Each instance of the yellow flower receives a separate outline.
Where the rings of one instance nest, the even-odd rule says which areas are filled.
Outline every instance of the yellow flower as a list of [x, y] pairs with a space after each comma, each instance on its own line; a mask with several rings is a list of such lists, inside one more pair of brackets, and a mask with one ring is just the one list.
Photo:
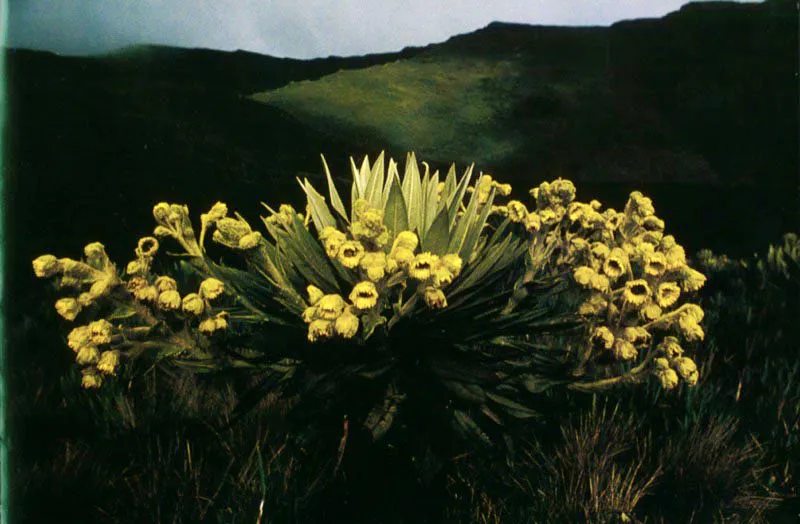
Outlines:
[[415, 255], [411, 250], [404, 248], [398, 248], [392, 253], [394, 254], [390, 257], [395, 260], [397, 264], [401, 267], [407, 267], [414, 259]]
[[683, 354], [683, 350], [679, 343], [679, 341], [676, 337], [672, 336], [666, 336], [661, 342], [657, 348], [670, 360], [679, 357]]
[[384, 226], [384, 218], [383, 213], [381, 210], [373, 208], [368, 209], [362, 214], [361, 221], [368, 229], [375, 230], [381, 230]]
[[346, 241], [341, 246], [338, 253], [338, 261], [345, 267], [351, 269], [357, 267], [365, 251], [363, 245], [357, 241]]
[[341, 247], [347, 240], [346, 235], [342, 232], [334, 229], [333, 231], [330, 231], [324, 239], [324, 245], [326, 253], [330, 259], [335, 259], [338, 255]]
[[331, 226], [325, 226], [319, 234], [319, 239], [323, 241], [327, 240], [331, 235], [339, 231], [335, 227]]
[[542, 221], [538, 213], [531, 212], [526, 215], [524, 222], [524, 227], [528, 233], [534, 233], [540, 230]]
[[636, 306], [641, 305], [646, 302], [651, 292], [648, 283], [642, 279], [638, 279], [636, 280], [628, 281], [625, 285], [625, 290], [623, 293], [624, 300], [632, 305]]
[[656, 231], [661, 232], [664, 230], [665, 224], [663, 220], [659, 218], [654, 215], [650, 215], [643, 218], [641, 224], [644, 229], [652, 232]]
[[636, 326], [630, 326], [623, 329], [623, 338], [638, 347], [648, 344], [651, 338], [650, 333], [644, 328]]
[[409, 250], [413, 252], [418, 246], [419, 242], [417, 235], [413, 232], [409, 231], [400, 231], [395, 239], [393, 244], [392, 251], [402, 248]]
[[77, 353], [76, 358], [76, 362], [80, 365], [89, 365], [97, 363], [100, 357], [100, 353], [97, 347], [91, 345], [87, 345], [80, 348]]
[[607, 327], [604, 326], [595, 328], [591, 336], [591, 341], [605, 349], [611, 349], [614, 343], [615, 338], [612, 332], [607, 328]]
[[441, 262], [455, 277], [459, 275], [462, 269], [463, 262], [461, 258], [458, 254], [446, 254], [441, 258]]
[[598, 211], [602, 208], [602, 204], [597, 200], [591, 200], [589, 204], [589, 205], [594, 211]]
[[242, 236], [239, 240], [238, 244], [238, 248], [242, 250], [250, 250], [258, 247], [262, 239], [261, 232], [255, 231]]
[[699, 306], [695, 304], [684, 304], [682, 314], [691, 317], [694, 321], [698, 323], [702, 321], [704, 317], [704, 313], [703, 309]]
[[666, 235], [661, 238], [660, 247], [663, 251], [667, 251], [673, 247], [678, 246], [673, 235]]
[[367, 252], [360, 261], [360, 267], [366, 271], [369, 280], [376, 282], [385, 276], [387, 261], [386, 253], [381, 252]]
[[196, 316], [200, 316], [205, 310], [205, 302], [201, 296], [197, 293], [191, 293], [183, 297], [181, 309], [185, 313]]
[[40, 278], [49, 278], [57, 274], [61, 270], [61, 266], [58, 260], [55, 256], [47, 254], [48, 255], [43, 255], [37, 258], [33, 261], [33, 267], [35, 275]]
[[685, 357], [679, 357], [674, 360], [673, 364], [677, 373], [688, 385], [692, 386], [696, 384], [699, 377], [699, 373], [696, 364], [691, 358]]
[[198, 328], [200, 332], [209, 335], [213, 333], [216, 329], [216, 323], [214, 318], [206, 318], [199, 324]]
[[587, 266], [580, 266], [573, 272], [573, 276], [576, 282], [580, 285], [585, 288], [590, 288], [592, 284], [592, 278], [596, 276], [597, 273], [591, 268]]
[[678, 325], [682, 334], [688, 342], [700, 341], [704, 339], [704, 332], [702, 328], [692, 316], [684, 314], [678, 318]]
[[356, 220], [360, 220], [364, 212], [370, 208], [370, 204], [366, 199], [362, 198], [358, 198], [353, 204], [353, 214]]
[[154, 228], [153, 234], [158, 237], [173, 236], [173, 233], [169, 228], [159, 225]]
[[68, 347], [75, 351], [79, 350], [82, 347], [90, 343], [91, 339], [91, 334], [89, 326], [79, 326], [70, 331], [67, 338], [67, 343]]
[[161, 309], [169, 311], [173, 311], [179, 309], [181, 306], [181, 298], [179, 292], [175, 290], [168, 290], [160, 293], [157, 300], [157, 304]]
[[320, 319], [312, 321], [309, 325], [308, 333], [307, 337], [309, 341], [313, 343], [325, 338], [329, 338], [333, 333], [333, 322], [325, 320], [318, 320]]
[[307, 292], [309, 299], [309, 304], [313, 306], [318, 303], [320, 299], [324, 296], [324, 292], [319, 288], [313, 285], [307, 285]]
[[576, 193], [576, 189], [574, 185], [570, 180], [559, 178], [552, 182], [550, 188], [552, 196], [553, 195], [558, 199], [560, 204], [565, 205], [574, 200]]
[[684, 268], [681, 274], [682, 278], [681, 285], [684, 291], [689, 292], [694, 292], [699, 290], [705, 284], [706, 278], [703, 274], [689, 267], [684, 267]]
[[216, 242], [234, 249], [238, 248], [241, 239], [252, 232], [250, 225], [245, 220], [238, 218], [225, 217], [216, 222], [216, 229], [211, 238]]
[[517, 200], [512, 200], [507, 203], [508, 217], [512, 222], [519, 223], [524, 221], [528, 213], [526, 206], [521, 202]]
[[228, 325], [227, 319], [228, 313], [224, 311], [217, 314], [214, 318], [214, 324], [216, 330], [222, 330], [227, 329]]
[[591, 245], [590, 250], [593, 256], [601, 260], [605, 260], [609, 256], [611, 251], [609, 247], [605, 243], [599, 242], [593, 242]]
[[665, 308], [672, 306], [678, 299], [680, 295], [680, 288], [675, 282], [666, 282], [659, 284], [656, 294], [656, 299], [659, 306]]
[[491, 175], [482, 175], [476, 185], [475, 190], [478, 204], [481, 205], [485, 204], [487, 201], [492, 188], [493, 182]]
[[335, 320], [344, 311], [345, 303], [344, 298], [337, 294], [329, 294], [323, 296], [316, 305], [318, 318], [325, 320]]
[[579, 306], [578, 313], [583, 316], [587, 316], [598, 315], [604, 312], [608, 306], [608, 303], [601, 294], [595, 294]]
[[356, 284], [349, 295], [350, 300], [356, 308], [362, 310], [374, 307], [377, 303], [379, 295], [374, 283], [369, 281], [364, 281]]
[[218, 201], [214, 204], [209, 212], [201, 215], [201, 220], [207, 223], [215, 223], [221, 219], [227, 217], [228, 209], [226, 204]]
[[442, 194], [446, 186], [446, 182], [438, 182], [436, 188], [437, 197], [437, 201], [441, 199]]
[[81, 309], [80, 305], [74, 298], [63, 298], [56, 301], [55, 307], [59, 315], [70, 321], [74, 320]]
[[614, 341], [613, 350], [614, 357], [619, 360], [626, 361], [636, 360], [638, 352], [634, 345], [626, 339], [618, 338]]
[[512, 188], [511, 184], [501, 184], [494, 182], [494, 185], [498, 194], [502, 196], [508, 196], [512, 193]]
[[426, 304], [432, 309], [441, 309], [447, 307], [447, 301], [445, 296], [441, 289], [431, 286], [426, 286], [423, 293]]
[[157, 239], [153, 237], [144, 237], [139, 239], [135, 253], [138, 257], [153, 257], [157, 252], [159, 248], [159, 244]]
[[162, 292], [170, 290], [177, 290], [177, 282], [172, 278], [168, 276], [160, 276], [155, 280], [154, 284], [158, 291]]
[[662, 371], [670, 368], [669, 360], [667, 358], [659, 357], [655, 359], [654, 360], [654, 366], [653, 366], [656, 371]]
[[663, 275], [666, 270], [666, 258], [664, 254], [659, 252], [652, 252], [644, 256], [644, 272], [648, 275], [657, 277]]
[[605, 227], [610, 231], [615, 231], [619, 229], [625, 221], [626, 218], [624, 214], [616, 212], [614, 209], [609, 208], [603, 213], [603, 217], [605, 220]]
[[339, 315], [334, 324], [334, 330], [337, 335], [347, 339], [352, 338], [358, 330], [359, 326], [359, 318], [347, 309], [340, 317]]
[[539, 211], [539, 215], [542, 225], [548, 226], [553, 225], [559, 222], [562, 218], [564, 214], [564, 208], [546, 208]]
[[614, 280], [620, 277], [625, 273], [628, 266], [628, 257], [624, 250], [620, 248], [613, 248], [610, 252], [604, 262], [603, 267], [603, 271], [609, 278]]
[[199, 294], [204, 298], [208, 300], [214, 300], [224, 293], [225, 287], [223, 282], [215, 278], [206, 278], [200, 285]]
[[661, 317], [662, 311], [661, 307], [657, 304], [652, 302], [648, 302], [639, 312], [639, 316], [643, 321], [648, 322], [655, 320]]
[[153, 215], [157, 222], [161, 223], [165, 223], [170, 213], [170, 206], [167, 202], [162, 202], [155, 205], [153, 209]]
[[643, 218], [654, 214], [655, 212], [651, 199], [644, 196], [640, 191], [633, 191], [630, 195], [625, 207], [625, 213], [630, 216], [632, 215], [636, 215]]
[[665, 253], [667, 265], [667, 269], [671, 271], [679, 269], [685, 266], [686, 262], [686, 256], [683, 247], [679, 245], [674, 245], [666, 250]]
[[436, 264], [439, 259], [438, 256], [428, 252], [424, 252], [415, 256], [415, 258], [410, 262], [408, 272], [411, 277], [418, 280], [425, 280], [431, 277], [433, 271]]
[[660, 370], [656, 372], [656, 377], [659, 379], [661, 387], [665, 390], [672, 390], [677, 386], [678, 382], [678, 375], [674, 370], [670, 369], [666, 369], [664, 370]]
[[310, 324], [316, 317], [317, 309], [314, 305], [306, 308], [302, 314], [302, 318], [305, 324]]
[[586, 204], [579, 202], [572, 202], [567, 209], [567, 216], [570, 222], [576, 222], [580, 220], [590, 209]]
[[101, 354], [97, 366], [98, 371], [105, 374], [114, 375], [119, 365], [120, 359], [120, 352], [116, 350], [106, 351]]
[[302, 215], [299, 215], [293, 206], [286, 204], [281, 204], [278, 211], [279, 219], [285, 224], [291, 224], [296, 216], [301, 219]]
[[96, 389], [101, 386], [103, 381], [102, 376], [93, 368], [83, 369], [81, 385], [84, 389]]
[[398, 263], [396, 259], [389, 257], [387, 260], [386, 269], [386, 273], [390, 274], [395, 272], [398, 268]]
[[642, 241], [649, 243], [655, 246], [659, 245], [660, 241], [663, 236], [663, 233], [659, 231], [647, 231], [643, 233], [642, 232], [641, 237]]
[[141, 301], [150, 302], [155, 302], [158, 298], [159, 294], [158, 289], [154, 286], [147, 286], [133, 290], [134, 297]]
[[87, 261], [90, 265], [99, 269], [104, 268], [108, 260], [103, 243], [97, 242], [93, 242], [85, 246], [84, 251]]
[[602, 292], [606, 292], [610, 289], [610, 284], [609, 279], [604, 275], [594, 273], [590, 279], [589, 287], [595, 290]]
[[91, 337], [91, 343], [95, 345], [103, 345], [111, 342], [111, 336], [113, 332], [113, 325], [105, 319], [99, 319], [99, 320], [91, 322], [87, 327]]

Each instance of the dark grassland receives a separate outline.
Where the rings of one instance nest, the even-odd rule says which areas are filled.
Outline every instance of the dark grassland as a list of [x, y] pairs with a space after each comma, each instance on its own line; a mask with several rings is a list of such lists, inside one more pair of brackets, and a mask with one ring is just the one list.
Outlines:
[[[18, 522], [255, 522], [263, 499], [265, 522], [355, 522], [355, 517], [382, 522], [603, 522], [621, 518], [619, 508], [635, 508], [629, 516], [646, 522], [791, 521], [798, 515], [800, 380], [797, 258], [782, 268], [767, 262], [767, 247], [798, 227], [796, 14], [776, 3], [752, 5], [691, 6], [662, 19], [621, 23], [609, 28], [567, 29], [496, 24], [441, 44], [389, 55], [297, 61], [240, 53], [143, 47], [104, 57], [70, 58], [22, 50], [7, 50], [10, 126], [6, 131], [7, 315], [11, 361], [14, 517]], [[302, 204], [294, 175], [320, 182], [320, 152], [344, 182], [348, 157], [385, 150], [401, 160], [418, 132], [431, 134], [417, 151], [436, 166], [479, 160], [477, 167], [513, 184], [517, 195], [544, 180], [562, 176], [576, 180], [581, 201], [595, 198], [619, 210], [633, 188], [652, 196], [659, 215], [691, 255], [706, 247], [748, 264], [694, 258], [710, 279], [702, 295], [708, 338], [697, 357], [704, 377], [696, 390], [664, 394], [653, 384], [594, 398], [553, 392], [548, 426], [531, 431], [518, 449], [514, 468], [473, 454], [443, 463], [421, 452], [412, 465], [400, 450], [353, 446], [336, 476], [330, 475], [341, 433], [330, 434], [330, 449], [303, 449], [282, 428], [287, 405], [275, 398], [241, 424], [225, 428], [232, 407], [248, 384], [248, 377], [188, 377], [171, 368], [156, 368], [130, 383], [116, 383], [97, 394], [82, 392], [48, 286], [34, 279], [29, 262], [41, 253], [78, 257], [85, 243], [101, 240], [117, 263], [130, 259], [136, 240], [152, 230], [151, 205], [162, 200], [188, 203], [195, 217], [219, 199], [254, 220], [262, 202]], [[350, 79], [373, 83], [375, 94], [358, 114], [346, 103], [355, 93]], [[415, 97], [391, 101], [381, 94], [388, 80]], [[282, 103], [260, 103], [250, 96], [283, 87]], [[398, 113], [427, 119], [397, 132]], [[447, 119], [447, 109], [473, 107], [472, 116]], [[466, 98], [454, 101], [441, 93], [455, 85]], [[342, 106], [327, 104], [339, 95]]]

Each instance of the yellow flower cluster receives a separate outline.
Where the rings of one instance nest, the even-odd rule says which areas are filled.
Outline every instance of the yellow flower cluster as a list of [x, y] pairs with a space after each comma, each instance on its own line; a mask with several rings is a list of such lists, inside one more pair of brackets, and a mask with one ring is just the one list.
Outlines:
[[388, 244], [390, 238], [388, 229], [384, 223], [384, 215], [382, 210], [371, 207], [365, 199], [359, 199], [354, 203], [353, 210], [353, 216], [354, 220], [350, 226], [350, 231], [355, 241], [362, 243], [369, 249], [373, 250], [377, 250], [381, 249]]
[[[530, 192], [536, 201], [535, 222], [539, 227], [528, 229], [535, 232], [534, 242], [543, 238], [553, 243], [557, 254], [556, 271], [569, 271], [584, 298], [577, 311], [590, 323], [589, 350], [608, 351], [618, 361], [637, 361], [643, 352], [649, 356], [653, 350], [653, 338], [656, 333], [677, 344], [677, 338], [663, 333], [671, 331], [690, 343], [704, 338], [700, 323], [703, 317], [702, 308], [693, 304], [678, 305], [682, 295], [696, 291], [704, 285], [705, 276], [688, 266], [684, 250], [671, 235], [664, 235], [664, 221], [655, 215], [655, 209], [651, 200], [638, 191], [631, 193], [623, 212], [603, 208], [599, 202], [582, 203], [575, 201], [575, 187], [571, 182], [560, 179], [550, 183], [545, 182]], [[692, 361], [688, 359], [660, 370], [658, 376], [665, 388], [675, 386], [678, 375], [690, 384], [696, 383], [696, 374], [691, 373]]]
[[99, 388], [102, 384], [104, 375], [115, 375], [120, 363], [121, 352], [113, 348], [112, 344], [121, 338], [116, 332], [116, 328], [106, 320], [102, 319], [73, 329], [68, 335], [67, 344], [75, 354], [76, 362], [83, 367], [82, 374], [82, 386], [88, 389]]
[[659, 381], [662, 387], [667, 390], [674, 389], [681, 378], [689, 387], [697, 384], [699, 377], [699, 371], [696, 364], [691, 358], [683, 356], [683, 351], [677, 338], [673, 336], [667, 336], [662, 340], [657, 349], [659, 356], [654, 360], [653, 369], [653, 373]]
[[355, 285], [350, 295], [351, 304], [347, 304], [342, 296], [337, 294], [326, 294], [320, 289], [312, 284], [307, 287], [308, 298], [310, 306], [303, 312], [303, 320], [309, 325], [307, 338], [311, 342], [316, 342], [328, 339], [336, 336], [347, 339], [352, 338], [358, 330], [360, 322], [357, 313], [375, 306], [377, 302], [378, 294], [373, 283], [366, 280]]
[[[68, 258], [57, 259], [54, 255], [43, 255], [35, 259], [32, 264], [35, 275], [40, 278], [51, 278], [56, 277], [60, 288], [70, 288], [76, 291], [76, 297], [65, 297], [58, 300], [55, 305], [57, 312], [67, 320], [73, 321], [82, 310], [90, 306], [103, 297], [108, 296], [120, 282], [115, 266], [110, 261], [102, 244], [98, 242], [87, 244], [84, 249], [85, 261], [78, 261]], [[153, 250], [152, 246], [145, 246]]]

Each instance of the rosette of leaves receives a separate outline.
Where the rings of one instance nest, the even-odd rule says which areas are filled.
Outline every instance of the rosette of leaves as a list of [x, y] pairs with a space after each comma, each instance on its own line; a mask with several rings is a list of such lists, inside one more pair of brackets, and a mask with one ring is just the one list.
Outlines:
[[[578, 260], [569, 247], [582, 238], [589, 244], [597, 218], [590, 214], [585, 226], [574, 227], [574, 185], [558, 180], [550, 190], [533, 190], [537, 210], [529, 211], [521, 201], [496, 202], [512, 190], [485, 173], [473, 178], [472, 166], [459, 177], [454, 166], [443, 176], [409, 154], [402, 177], [393, 159], [386, 165], [382, 154], [373, 164], [366, 157], [359, 167], [351, 158], [352, 180], [347, 206], [325, 163], [326, 197], [306, 180], [299, 180], [308, 202], [303, 214], [284, 203], [275, 210], [265, 204], [264, 234], [221, 202], [202, 215], [197, 235], [186, 206], [164, 203], [154, 206], [155, 236], [181, 246], [182, 271], [172, 277], [154, 274], [152, 263], [159, 242], [143, 238], [123, 276], [108, 262], [98, 263], [109, 276], [105, 290], [90, 308], [62, 307], [68, 320], [89, 316], [107, 318], [110, 339], [116, 340], [114, 365], [86, 373], [101, 378], [148, 354], [200, 372], [239, 368], [259, 374], [261, 381], [240, 403], [241, 414], [270, 392], [292, 398], [298, 439], [308, 438], [344, 422], [343, 447], [352, 421], [378, 441], [399, 425], [428, 440], [450, 428], [471, 441], [488, 445], [501, 440], [519, 422], [537, 418], [538, 395], [555, 385], [588, 390], [635, 375], [639, 371], [596, 367], [581, 346], [597, 343], [595, 316], [574, 300]], [[34, 270], [43, 277], [71, 278], [64, 262], [47, 255], [34, 261]], [[206, 250], [206, 238], [241, 255], [241, 265], [216, 263]], [[625, 311], [612, 334], [629, 332], [632, 309]], [[692, 376], [691, 364], [669, 361], [672, 372]], [[699, 321], [696, 309], [691, 318], [672, 316], [692, 329]], [[85, 387], [98, 387], [103, 380], [87, 379]], [[601, 292], [627, 296], [607, 286]], [[672, 346], [671, 359], [682, 355]], [[653, 360], [649, 352], [641, 369]], [[600, 209], [593, 203], [579, 209]], [[624, 238], [640, 234], [632, 229]]]

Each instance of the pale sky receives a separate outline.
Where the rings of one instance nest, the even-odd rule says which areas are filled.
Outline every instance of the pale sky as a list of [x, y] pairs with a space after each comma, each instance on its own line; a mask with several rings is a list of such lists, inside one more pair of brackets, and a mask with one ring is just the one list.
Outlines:
[[344, 56], [396, 51], [408, 46], [419, 46], [443, 41], [453, 35], [474, 31], [493, 21], [500, 21], [544, 25], [608, 25], [621, 20], [662, 16], [680, 8], [687, 0], [300, 0], [10, 0], [8, 46], [48, 50], [67, 55], [99, 54], [135, 44], [156, 44], [229, 50], [241, 49], [280, 57], [309, 58], [336, 55]]

